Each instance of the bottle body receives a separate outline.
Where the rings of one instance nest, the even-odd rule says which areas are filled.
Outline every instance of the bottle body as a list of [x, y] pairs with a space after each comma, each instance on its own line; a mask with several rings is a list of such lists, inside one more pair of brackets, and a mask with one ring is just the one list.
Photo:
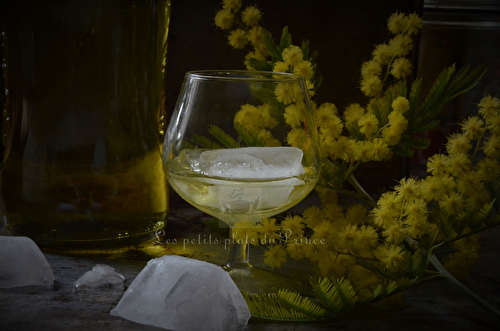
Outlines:
[[1, 177], [1, 200], [4, 225], [8, 233], [29, 236], [42, 247], [64, 247], [80, 249], [94, 249], [139, 242], [153, 235], [164, 224], [168, 208], [168, 192], [162, 168], [159, 125], [163, 109], [164, 75], [170, 5], [168, 0], [103, 1], [99, 0], [66, 0], [62, 1], [7, 1], [3, 8], [4, 70], [6, 99], [2, 130], [5, 149]]

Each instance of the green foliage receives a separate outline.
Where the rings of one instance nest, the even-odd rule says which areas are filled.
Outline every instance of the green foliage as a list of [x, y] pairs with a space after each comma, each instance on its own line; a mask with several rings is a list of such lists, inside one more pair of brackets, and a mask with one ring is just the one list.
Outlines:
[[249, 59], [249, 65], [253, 68], [258, 71], [272, 71], [273, 67], [273, 63], [254, 58], [250, 58], [252, 59]]
[[206, 137], [196, 134], [191, 138], [190, 142], [194, 145], [192, 145], [193, 147], [191, 148], [199, 147], [207, 149], [219, 149], [223, 148], [223, 146], [215, 142], [214, 142]]
[[247, 146], [259, 146], [263, 147], [267, 145], [266, 144], [265, 140], [258, 136], [258, 134], [254, 132], [251, 132], [245, 128], [239, 123], [235, 121], [234, 126], [235, 130], [237, 131], [240, 138], [245, 142]]
[[401, 144], [413, 149], [425, 149], [429, 147], [431, 143], [431, 141], [429, 138], [421, 137], [413, 135], [403, 135], [401, 139], [400, 144]]
[[455, 220], [441, 208], [438, 203], [432, 211], [431, 216], [433, 220], [438, 227], [443, 236], [447, 239], [451, 239], [455, 233], [461, 234], [465, 228], [467, 223], [465, 222], [456, 222], [456, 218]]
[[332, 187], [338, 190], [342, 189], [344, 183], [347, 177], [346, 169], [344, 164], [336, 161], [333, 161], [326, 159], [322, 161], [321, 172], [322, 182], [327, 184]]
[[339, 313], [345, 310], [351, 310], [357, 301], [358, 299], [358, 295], [349, 281], [343, 278], [339, 280], [324, 278], [313, 278], [311, 280], [311, 284], [318, 298], [332, 310], [336, 313]]
[[365, 136], [360, 130], [358, 123], [351, 123], [351, 124], [347, 126], [347, 130], [348, 130], [353, 139], [360, 141], [364, 140]]
[[400, 285], [395, 281], [390, 282], [387, 286], [380, 285], [376, 286], [370, 294], [361, 301], [360, 297], [349, 280], [345, 279], [335, 279], [311, 277], [309, 283], [310, 290], [306, 291], [313, 294], [313, 296], [307, 296], [295, 291], [287, 289], [281, 289], [276, 293], [261, 293], [253, 294], [243, 291], [241, 291], [253, 317], [261, 319], [294, 322], [316, 321], [328, 319], [351, 312], [373, 302], [381, 300], [405, 288], [413, 282], [405, 281], [405, 285]]
[[240, 144], [229, 135], [226, 133], [220, 128], [214, 125], [211, 125], [209, 129], [210, 134], [215, 138], [226, 148], [239, 148]]
[[363, 301], [363, 304], [366, 305], [371, 303], [382, 298], [384, 298], [390, 295], [394, 292], [399, 288], [398, 284], [395, 280], [388, 285], [389, 286], [384, 286], [380, 284], [376, 286], [371, 295]]
[[414, 154], [414, 150], [410, 147], [402, 143], [398, 143], [398, 144], [392, 147], [391, 150], [398, 155], [404, 157], [412, 157]]
[[319, 319], [325, 315], [326, 310], [306, 297], [305, 297], [298, 293], [290, 290], [284, 289], [279, 289], [277, 296], [278, 298], [292, 309], [310, 317], [315, 319]]
[[475, 231], [479, 229], [479, 227], [486, 223], [488, 219], [490, 219], [493, 214], [495, 213], [494, 208], [495, 200], [494, 200], [489, 203], [486, 203], [479, 211], [475, 213], [468, 224], [472, 231]]
[[259, 319], [280, 321], [295, 322], [314, 321], [318, 319], [302, 313], [292, 308], [285, 303], [274, 293], [265, 293], [253, 294], [243, 291], [242, 294], [246, 302], [252, 316]]
[[481, 79], [487, 70], [486, 66], [480, 66], [473, 70], [467, 75], [469, 68], [468, 66], [463, 67], [456, 73], [455, 64], [441, 71], [429, 92], [420, 106], [418, 106], [421, 89], [421, 80], [415, 80], [412, 84], [409, 100], [411, 105], [409, 113], [409, 123], [408, 132], [413, 133], [422, 132], [429, 129], [428, 123], [431, 122], [436, 125], [435, 119], [442, 107], [461, 94], [466, 92], [473, 88]]
[[408, 134], [404, 134], [406, 135], [402, 135], [400, 142], [396, 145], [391, 148], [396, 154], [405, 157], [413, 157], [415, 149], [424, 149], [430, 146], [431, 140], [427, 138]]
[[276, 45], [270, 32], [266, 32], [263, 36], [262, 40], [273, 62], [281, 61], [282, 57], [281, 53], [282, 53]]
[[[391, 148], [396, 154], [405, 157], [412, 157], [415, 149], [424, 149], [430, 146], [430, 140], [413, 135], [429, 130], [438, 125], [440, 121], [436, 119], [443, 106], [461, 94], [466, 92], [475, 86], [483, 76], [487, 69], [485, 66], [480, 66], [467, 75], [469, 67], [463, 67], [457, 73], [454, 64], [441, 72], [423, 101], [419, 107], [421, 87], [421, 79], [415, 79], [412, 84], [409, 95], [410, 109], [406, 115], [409, 123], [405, 134], [397, 145]], [[391, 95], [386, 94], [385, 99], [387, 100], [386, 105], [394, 99], [398, 95], [404, 96], [406, 87], [401, 83], [395, 87]], [[380, 107], [375, 107], [375, 113], [383, 125], [383, 118]]]
[[[420, 94], [422, 81], [421, 77], [417, 79], [413, 80], [410, 91], [408, 99], [410, 103], [410, 108], [408, 114], [408, 119], [413, 120], [416, 116], [418, 109], [419, 96]], [[411, 126], [408, 131], [412, 133], [413, 133], [417, 132], [411, 132]]]
[[292, 39], [291, 35], [287, 26], [286, 25], [283, 29], [281, 38], [279, 46], [279, 50], [281, 54], [287, 47], [289, 47], [292, 43]]
[[500, 177], [495, 180], [490, 182], [483, 182], [483, 189], [493, 198], [494, 202], [493, 207], [494, 205], [494, 210], [498, 215], [500, 212]]
[[481, 65], [476, 68], [468, 75], [467, 74], [471, 66], [466, 65], [460, 69], [447, 89], [446, 99], [444, 101], [445, 104], [451, 101], [460, 95], [466, 92], [475, 87], [482, 78], [488, 69], [485, 65]]
[[427, 258], [427, 254], [424, 254], [422, 250], [416, 250], [413, 254], [409, 260], [407, 269], [406, 270], [406, 275], [403, 277], [411, 278], [409, 279], [416, 278], [422, 278], [427, 267], [428, 263]]
[[195, 133], [189, 142], [183, 142], [185, 148], [190, 148], [192, 149], [197, 148], [212, 149], [233, 148], [237, 148], [241, 147], [239, 143], [229, 135], [217, 126], [213, 125], [209, 127], [209, 132], [212, 136], [217, 142], [214, 141], [204, 136]]
[[304, 58], [308, 58], [309, 54], [310, 48], [309, 42], [306, 40], [305, 39], [302, 43], [301, 48], [302, 53], [304, 57]]

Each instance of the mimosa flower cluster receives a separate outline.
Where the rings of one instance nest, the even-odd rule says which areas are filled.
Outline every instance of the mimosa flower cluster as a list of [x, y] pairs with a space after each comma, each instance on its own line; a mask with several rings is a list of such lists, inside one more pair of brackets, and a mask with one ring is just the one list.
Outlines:
[[[481, 99], [474, 114], [461, 122], [460, 131], [449, 136], [442, 152], [429, 158], [427, 164], [428, 177], [422, 178], [403, 178], [389, 191], [374, 199], [356, 179], [355, 173], [361, 164], [370, 161], [385, 161], [396, 155], [410, 157], [415, 149], [428, 147], [431, 141], [414, 135], [436, 126], [438, 112], [444, 104], [475, 86], [487, 69], [480, 67], [468, 74], [468, 67], [456, 71], [453, 65], [440, 73], [426, 97], [421, 101], [421, 79], [410, 80], [413, 66], [408, 57], [412, 51], [415, 37], [422, 28], [422, 19], [416, 14], [393, 13], [386, 22], [390, 37], [387, 42], [375, 46], [370, 59], [361, 65], [360, 89], [367, 98], [367, 104], [353, 103], [340, 111], [334, 103], [314, 104], [314, 94], [319, 82], [315, 60], [317, 54], [309, 51], [309, 44], [305, 41], [301, 47], [292, 44], [288, 28], [284, 29], [280, 41], [275, 44], [270, 33], [258, 25], [262, 14], [256, 6], [250, 6], [241, 11], [241, 0], [224, 0], [222, 9], [216, 14], [215, 25], [229, 33], [229, 44], [235, 48], [251, 47], [244, 63], [249, 70], [264, 70], [299, 74], [306, 79], [312, 100], [315, 120], [319, 134], [323, 160], [322, 175], [316, 188], [323, 206], [310, 207], [301, 215], [288, 215], [280, 219], [266, 219], [255, 225], [246, 221], [239, 222], [232, 231], [236, 240], [251, 239], [252, 244], [266, 246], [264, 262], [272, 268], [281, 267], [288, 259], [314, 261], [320, 276], [353, 286], [340, 296], [352, 298], [345, 306], [353, 307], [356, 302], [365, 304], [430, 279], [443, 277], [456, 284], [460, 284], [451, 274], [458, 278], [465, 278], [478, 257], [479, 247], [478, 233], [500, 224], [500, 99], [488, 95]], [[261, 137], [271, 147], [278, 143], [272, 136], [272, 129], [276, 124], [271, 115], [270, 106], [264, 100], [261, 106], [244, 105], [233, 122]], [[295, 92], [282, 85], [271, 92], [287, 107], [285, 119], [290, 128], [288, 143], [307, 152], [307, 146], [303, 146], [305, 132], [301, 125], [303, 106], [296, 102]], [[338, 194], [346, 194], [359, 198], [359, 202], [342, 208], [338, 202]], [[433, 253], [445, 246], [453, 248], [453, 252], [439, 261]], [[311, 306], [298, 308], [301, 313], [314, 315]], [[437, 271], [429, 270], [430, 263]], [[346, 188], [346, 180], [353, 189]], [[261, 316], [263, 310], [256, 309]]]
[[[405, 96], [398, 96], [379, 119], [375, 110], [382, 107], [385, 89], [396, 80], [402, 80], [408, 77], [412, 70], [412, 63], [406, 58], [413, 47], [413, 37], [422, 27], [422, 19], [414, 14], [395, 13], [388, 20], [389, 31], [395, 36], [387, 42], [376, 46], [371, 60], [363, 63], [361, 70], [360, 88], [371, 101], [364, 107], [357, 103], [351, 104], [341, 113], [333, 103], [326, 103], [319, 106], [313, 103], [314, 116], [319, 128], [323, 156], [350, 162], [356, 167], [355, 162], [381, 161], [390, 159], [393, 155], [391, 148], [399, 143], [403, 134], [408, 127], [408, 121], [403, 114], [411, 108]], [[250, 50], [245, 59], [245, 64], [248, 70], [268, 70], [298, 74], [305, 77], [310, 93], [310, 97], [314, 97], [315, 90], [320, 80], [316, 78], [316, 68], [315, 59], [317, 54], [309, 51], [308, 43], [304, 42], [301, 47], [291, 44], [278, 53], [268, 50], [265, 45], [269, 43], [269, 32], [259, 25], [262, 14], [256, 6], [248, 6], [241, 12], [241, 1], [228, 0], [223, 2], [223, 7], [215, 16], [216, 27], [229, 31], [228, 41], [231, 46], [238, 49], [249, 46]], [[268, 118], [268, 109], [247, 106], [236, 119], [248, 129], [256, 130], [273, 145], [273, 140], [266, 129], [272, 128], [272, 123], [257, 120], [263, 117]], [[297, 128], [304, 108], [293, 103], [295, 93], [283, 86], [274, 92], [279, 95], [278, 99], [286, 104], [292, 104], [287, 109], [287, 123]], [[297, 130], [289, 136], [291, 145], [296, 147], [303, 134]], [[291, 39], [286, 28], [283, 33], [283, 39]], [[347, 129], [352, 135], [341, 134]]]
[[314, 78], [315, 72], [315, 54], [309, 54], [306, 43], [301, 47], [294, 45], [290, 45], [277, 54], [274, 50], [269, 50], [266, 44], [269, 40], [270, 35], [269, 32], [259, 25], [262, 14], [256, 6], [249, 6], [240, 12], [242, 5], [240, 0], [224, 0], [222, 7], [217, 13], [214, 20], [217, 27], [223, 30], [229, 31], [228, 40], [229, 45], [235, 49], [242, 49], [250, 46], [250, 50], [246, 56], [244, 63], [248, 70], [265, 70], [277, 72], [285, 72], [297, 74], [305, 77], [311, 96], [314, 96], [315, 84]]

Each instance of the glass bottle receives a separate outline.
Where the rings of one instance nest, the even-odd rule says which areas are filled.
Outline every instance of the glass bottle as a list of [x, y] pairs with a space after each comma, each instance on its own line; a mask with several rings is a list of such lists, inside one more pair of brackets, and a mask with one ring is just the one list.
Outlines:
[[4, 233], [31, 237], [42, 248], [98, 250], [138, 243], [153, 237], [164, 226], [168, 209], [168, 191], [162, 168], [160, 119], [163, 114], [165, 66], [171, 0], [7, 0], [2, 3], [3, 66], [6, 98], [2, 126], [4, 153], [0, 184], [0, 204]]

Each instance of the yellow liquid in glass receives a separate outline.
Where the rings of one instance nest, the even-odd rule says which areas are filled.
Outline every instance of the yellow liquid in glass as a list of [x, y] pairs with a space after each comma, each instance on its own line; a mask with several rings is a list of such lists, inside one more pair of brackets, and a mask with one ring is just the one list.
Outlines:
[[305, 173], [299, 176], [262, 179], [237, 179], [207, 176], [190, 170], [191, 167], [182, 156], [171, 160], [165, 164], [166, 174], [170, 185], [181, 197], [197, 208], [225, 222], [231, 226], [236, 222], [244, 220], [256, 223], [265, 218], [273, 216], [287, 210], [307, 196], [314, 187], [317, 179], [314, 169], [305, 167]]

